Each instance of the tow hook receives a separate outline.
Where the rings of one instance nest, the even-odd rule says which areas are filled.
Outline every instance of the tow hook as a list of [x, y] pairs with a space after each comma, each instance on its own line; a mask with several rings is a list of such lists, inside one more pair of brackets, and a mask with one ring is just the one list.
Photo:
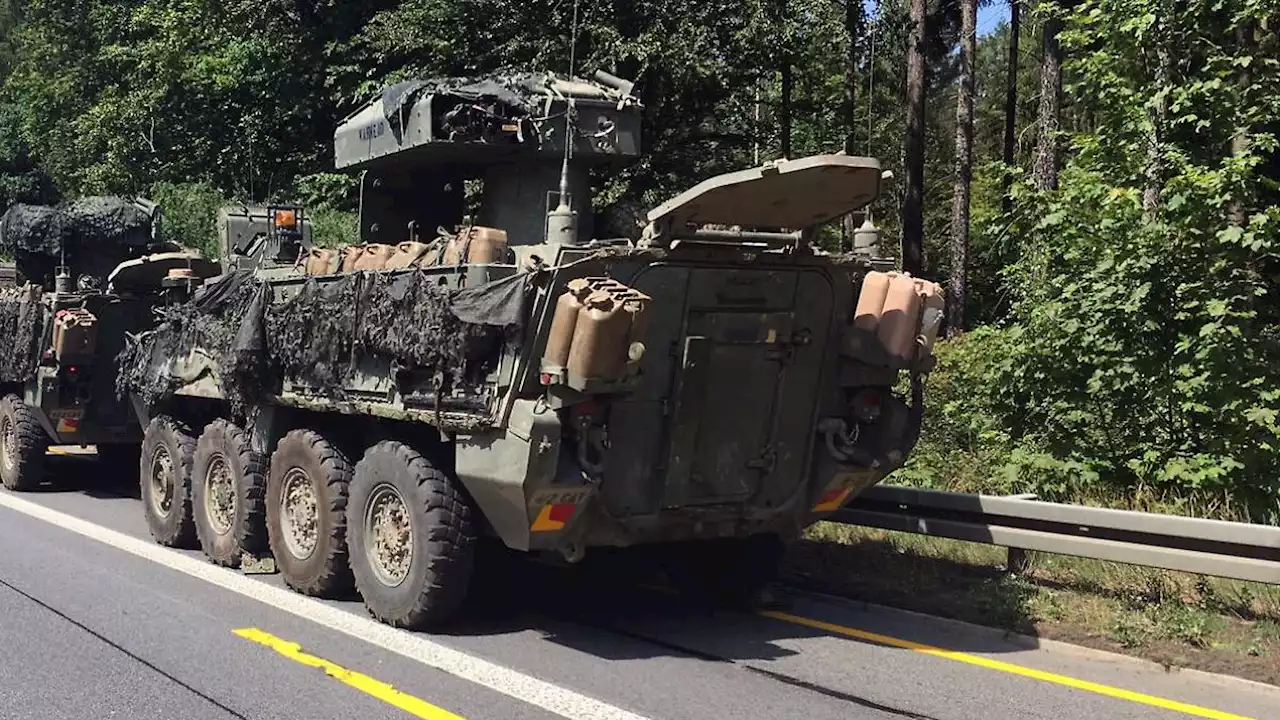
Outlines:
[[817, 430], [822, 433], [826, 448], [830, 455], [838, 462], [842, 464], [851, 464], [859, 453], [855, 446], [859, 433], [858, 426], [855, 425], [851, 432], [846, 421], [841, 418], [826, 418], [818, 422]]

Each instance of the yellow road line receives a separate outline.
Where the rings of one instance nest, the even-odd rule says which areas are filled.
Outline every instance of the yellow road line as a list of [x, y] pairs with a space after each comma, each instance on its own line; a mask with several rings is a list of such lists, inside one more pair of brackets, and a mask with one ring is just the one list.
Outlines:
[[1040, 680], [1128, 701], [1214, 720], [1251, 720], [1255, 719], [1092, 682], [957, 651], [942, 648], [777, 611], [760, 611], [760, 615], [773, 619], [875, 643], [909, 650], [990, 669]]
[[270, 648], [283, 656], [307, 666], [322, 669], [328, 675], [360, 691], [424, 720], [465, 720], [459, 716], [425, 701], [397, 690], [392, 686], [357, 672], [346, 669], [326, 660], [302, 652], [299, 644], [287, 641], [255, 628], [242, 628], [232, 631], [238, 636]]

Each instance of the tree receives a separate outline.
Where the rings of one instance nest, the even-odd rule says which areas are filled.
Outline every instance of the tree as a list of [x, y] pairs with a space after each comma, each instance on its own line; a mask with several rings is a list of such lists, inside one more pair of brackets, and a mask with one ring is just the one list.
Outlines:
[[907, 174], [907, 183], [902, 214], [902, 266], [904, 271], [914, 274], [922, 273], [923, 266], [924, 229], [923, 225], [925, 164], [926, 102], [926, 77], [925, 46], [928, 36], [926, 0], [910, 0], [910, 32], [907, 49], [907, 129], [905, 139], [904, 162]]
[[1013, 211], [1011, 186], [1016, 159], [1015, 155], [1017, 124], [1018, 78], [1021, 0], [1009, 0], [1010, 11], [1005, 110], [1003, 144], [1003, 162], [1005, 166], [1002, 183], [1002, 207], [1006, 216]]
[[973, 172], [974, 132], [974, 101], [976, 38], [976, 0], [960, 0], [961, 21], [961, 73], [956, 105], [955, 172], [952, 225], [951, 272], [947, 310], [949, 336], [961, 332], [965, 326], [966, 283], [967, 279], [970, 226], [970, 194]]
[[1033, 175], [1037, 187], [1042, 190], [1057, 190], [1060, 165], [1058, 135], [1060, 128], [1062, 83], [1062, 51], [1058, 35], [1063, 27], [1058, 13], [1059, 9], [1051, 3], [1044, 3], [1040, 8], [1045, 11], [1043, 35], [1043, 54], [1041, 62], [1041, 77], [1037, 151]]

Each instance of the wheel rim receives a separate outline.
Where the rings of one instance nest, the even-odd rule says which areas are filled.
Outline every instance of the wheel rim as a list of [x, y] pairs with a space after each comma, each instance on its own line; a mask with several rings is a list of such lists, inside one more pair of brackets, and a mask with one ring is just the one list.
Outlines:
[[16, 429], [9, 417], [3, 415], [0, 419], [0, 459], [6, 472], [12, 472], [16, 464]]
[[168, 450], [164, 445], [158, 445], [153, 453], [149, 475], [150, 493], [150, 501], [153, 508], [159, 515], [167, 517], [171, 510], [175, 484], [173, 462]]
[[231, 468], [223, 455], [217, 454], [212, 457], [204, 477], [205, 514], [210, 524], [217, 534], [222, 535], [228, 533], [231, 529], [236, 510], [236, 496]]
[[286, 472], [282, 485], [282, 495], [280, 519], [283, 537], [288, 550], [296, 558], [304, 560], [310, 557], [318, 544], [319, 521], [316, 495], [312, 482], [305, 471], [295, 467]]
[[399, 491], [391, 484], [381, 484], [374, 488], [365, 506], [363, 529], [366, 559], [380, 582], [389, 587], [395, 587], [403, 583], [408, 575], [414, 552], [412, 515]]

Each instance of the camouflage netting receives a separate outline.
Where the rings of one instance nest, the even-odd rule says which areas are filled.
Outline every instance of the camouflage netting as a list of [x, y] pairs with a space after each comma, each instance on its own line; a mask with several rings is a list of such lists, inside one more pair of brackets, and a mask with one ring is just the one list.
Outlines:
[[476, 385], [497, 363], [505, 342], [520, 334], [530, 278], [522, 274], [461, 291], [448, 291], [435, 284], [435, 278], [425, 273], [360, 273], [324, 280], [310, 279], [295, 298], [273, 306], [269, 302], [270, 286], [254, 278], [249, 270], [222, 277], [201, 289], [190, 302], [167, 310], [163, 324], [130, 342], [119, 358], [118, 394], [135, 393], [152, 408], [167, 398], [185, 379], [173, 376], [170, 359], [187, 356], [193, 348], [217, 361], [222, 371], [218, 385], [237, 415], [270, 393], [277, 392], [286, 378], [330, 399], [342, 400], [353, 357], [371, 357], [390, 361], [394, 370], [406, 370], [436, 378], [441, 390], [448, 391]]
[[31, 280], [43, 284], [51, 279], [64, 251], [73, 276], [88, 276], [104, 280], [119, 263], [136, 256], [153, 242], [154, 212], [147, 203], [113, 196], [89, 196], [56, 207], [20, 204], [12, 205], [0, 219], [0, 245], [13, 254], [18, 271]]
[[42, 329], [42, 310], [39, 287], [30, 287], [31, 294], [24, 288], [6, 288], [0, 291], [0, 338], [7, 340], [0, 349], [0, 382], [25, 382], [34, 376], [38, 364], [39, 342]]

